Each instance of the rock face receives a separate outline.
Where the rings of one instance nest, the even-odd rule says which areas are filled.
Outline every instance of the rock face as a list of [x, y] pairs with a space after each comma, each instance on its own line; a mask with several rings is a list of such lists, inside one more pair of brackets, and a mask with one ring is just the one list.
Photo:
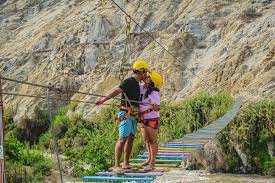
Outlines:
[[[26, 81], [43, 84], [61, 84], [68, 90], [75, 90], [103, 94], [118, 84], [119, 66], [124, 54], [127, 60], [127, 64], [131, 64], [137, 59], [143, 59], [164, 76], [165, 82], [162, 88], [163, 99], [179, 99], [200, 90], [214, 92], [224, 89], [229, 91], [233, 94], [240, 94], [250, 99], [265, 96], [274, 98], [274, 86], [275, 44], [274, 40], [275, 24], [275, 2], [270, 0], [250, 0], [244, 1], [214, 0], [195, 0], [177, 1], [173, 0], [159, 1], [147, 1], [137, 0], [129, 1], [117, 0], [118, 4], [173, 55], [178, 59], [175, 59], [166, 52], [131, 21], [130, 26], [130, 43], [124, 51], [126, 37], [125, 32], [126, 24], [124, 16], [112, 2], [99, 0], [94, 1], [82, 0], [1, 0], [0, 5], [0, 72], [3, 76]], [[36, 105], [42, 105], [44, 101], [28, 98], [4, 96], [5, 105], [14, 109], [19, 116], [26, 113], [31, 113]], [[5, 82], [3, 91], [30, 94], [45, 95], [45, 89]], [[94, 102], [95, 97], [70, 94], [66, 97]], [[89, 116], [92, 106], [87, 104], [79, 104], [78, 109]]]
[[211, 173], [218, 172], [225, 172], [228, 170], [228, 166], [225, 159], [224, 160], [225, 155], [222, 151], [222, 150], [218, 142], [211, 141], [205, 145], [203, 149], [202, 149], [197, 153], [186, 161], [185, 169], [189, 170], [193, 170], [206, 169]]

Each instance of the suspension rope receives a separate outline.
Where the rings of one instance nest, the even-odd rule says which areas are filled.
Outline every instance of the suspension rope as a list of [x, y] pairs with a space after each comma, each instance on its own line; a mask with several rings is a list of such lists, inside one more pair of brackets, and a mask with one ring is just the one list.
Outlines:
[[[59, 88], [55, 87], [52, 85], [47, 85], [49, 86], [23, 81], [17, 80], [0, 76], [0, 80], [1, 79], [17, 83], [29, 85], [43, 88], [53, 90], [60, 92], [62, 92], [62, 90], [59, 86]], [[43, 96], [31, 95], [14, 93], [2, 92], [2, 93], [6, 95], [10, 95], [26, 97], [30, 97], [43, 99], [47, 99], [47, 97]], [[76, 91], [65, 91], [69, 93], [74, 93], [92, 96], [97, 97], [108, 97], [108, 96], [91, 93], [82, 92]], [[151, 103], [144, 103], [139, 101], [131, 100], [124, 99], [116, 97], [111, 98], [120, 101], [126, 101], [141, 104], [145, 105], [149, 105]], [[167, 106], [163, 105], [160, 107], [165, 108], [179, 110], [194, 110], [190, 108], [177, 107], [175, 106]], [[74, 102], [92, 104], [96, 104], [95, 102], [78, 100], [64, 99], [64, 101], [69, 102]], [[115, 106], [119, 106], [118, 105], [110, 104], [105, 104], [105, 103], [101, 105]], [[55, 98], [52, 99], [59, 100], [61, 99]], [[206, 108], [207, 110], [207, 106], [202, 108]]]
[[[62, 90], [63, 89], [54, 87], [51, 85], [46, 86], [46, 85], [37, 84], [24, 81], [17, 80], [0, 76], [0, 80], [1, 79], [17, 83], [24, 84], [32, 86], [40, 87], [42, 88], [49, 89], [61, 92]], [[76, 91], [65, 91], [71, 93], [75, 93], [79, 94], [88, 95], [96, 97], [106, 97], [108, 96], [102, 95], [91, 93], [82, 92]], [[117, 97], [113, 97], [113, 99], [121, 101], [128, 101], [136, 103], [145, 105], [149, 105], [151, 103], [144, 103], [139, 101], [131, 100], [122, 99]], [[172, 108], [182, 110], [191, 110], [188, 108], [184, 108], [168, 106], [162, 105], [163, 108]], [[85, 101], [82, 101], [66, 99], [68, 101], [84, 103], [86, 102]], [[20, 95], [24, 97], [25, 96], [31, 97], [33, 95], [18, 94], [19, 97]], [[46, 99], [44, 98], [46, 97], [41, 96], [37, 97], [36, 98]], [[4, 93], [7, 95], [16, 94], [14, 93]], [[85, 103], [94, 104], [95, 104], [95, 102], [87, 102]], [[106, 104], [104, 105], [108, 105], [110, 104]], [[34, 94], [33, 96], [35, 97]], [[58, 100], [57, 98], [56, 100]]]
[[[153, 36], [140, 25], [139, 24], [136, 20], [131, 17], [126, 11], [113, 0], [108, 0], [112, 2], [130, 19], [143, 31], [155, 42], [164, 50], [171, 56], [176, 60], [178, 60], [178, 58], [173, 54], [158, 41], [153, 37], [155, 36]], [[198, 78], [204, 83], [205, 83], [211, 90], [212, 86], [208, 84], [205, 80], [198, 75], [192, 70], [190, 69], [185, 65], [182, 66], [187, 69], [189, 71], [195, 76]], [[213, 87], [216, 89], [216, 88], [214, 85]]]
[[[56, 88], [50, 85], [50, 86], [43, 85], [39, 84], [32, 83], [24, 81], [17, 80], [13, 79], [0, 76], [0, 80], [1, 79], [17, 83], [25, 84], [27, 85], [39, 87], [47, 89], [49, 88], [49, 89], [58, 91], [62, 90], [60, 88]], [[88, 95], [96, 97], [106, 97], [108, 96], [97, 94], [84, 92], [68, 90], [68, 91], [65, 92], [71, 93], [75, 93], [79, 94]], [[141, 103], [140, 101], [130, 100], [130, 102], [135, 102], [141, 104], [150, 104], [148, 103]], [[125, 101], [127, 100], [116, 97], [113, 97], [113, 99], [122, 101], [125, 100]]]
[[[14, 93], [7, 92], [4, 92], [0, 93], [0, 94], [14, 96], [28, 97], [32, 98], [36, 98], [43, 99], [47, 100], [47, 97], [46, 96], [30, 95], [26, 94]], [[89, 104], [93, 104], [93, 105], [97, 104], [95, 102], [85, 101], [79, 100], [63, 99], [59, 98], [49, 97], [49, 99], [54, 100], [69, 102], [84, 103]], [[104, 103], [104, 104], [101, 105], [115, 106], [117, 107], [118, 105]]]

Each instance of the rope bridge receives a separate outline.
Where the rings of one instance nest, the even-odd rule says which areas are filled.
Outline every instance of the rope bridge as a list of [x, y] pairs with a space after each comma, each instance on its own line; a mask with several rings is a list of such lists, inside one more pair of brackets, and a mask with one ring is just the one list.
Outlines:
[[138, 169], [138, 163], [144, 162], [147, 157], [148, 159], [148, 152], [144, 152], [143, 154], [139, 154], [136, 158], [129, 160], [132, 164], [137, 166], [137, 169], [127, 170], [123, 173], [109, 172], [100, 172], [96, 173], [96, 176], [86, 176], [82, 177], [83, 182], [84, 181], [96, 182], [100, 181], [123, 182], [132, 182], [130, 181], [139, 182], [152, 182], [155, 178], [164, 174], [164, 172], [169, 171], [169, 168], [175, 168], [179, 166], [183, 160], [185, 160], [189, 158], [201, 149], [206, 144], [212, 140], [214, 140], [217, 134], [221, 131], [232, 121], [239, 111], [242, 103], [242, 97], [238, 97], [235, 102], [232, 108], [223, 116], [209, 125], [202, 128], [193, 132], [194, 133], [184, 135], [182, 139], [172, 141], [160, 146], [157, 155], [156, 164], [156, 168], [151, 171], [145, 171], [141, 169]]
[[[185, 136], [180, 140], [169, 142], [165, 145], [160, 147], [157, 156], [156, 162], [158, 167], [178, 167], [182, 160], [186, 159], [191, 156], [194, 152], [200, 148], [202, 148], [205, 143], [214, 138], [216, 133], [223, 129], [234, 117], [238, 111], [241, 104], [241, 100], [242, 99], [238, 98], [235, 105], [226, 115], [210, 125], [206, 127]], [[47, 101], [48, 110], [50, 115], [50, 124], [53, 120], [54, 114], [54, 103], [58, 101], [64, 104], [71, 102], [83, 103], [95, 105], [96, 104], [92, 101], [72, 100], [67, 98], [57, 97], [52, 97], [53, 92], [60, 94], [65, 92], [59, 87], [49, 84], [50, 85], [45, 85], [12, 79], [10, 78], [0, 76], [0, 81], [1, 109], [0, 111], [3, 111], [3, 105], [2, 95], [13, 96], [27, 97], [34, 98]], [[166, 169], [156, 169], [155, 172], [143, 172], [142, 173], [140, 169], [139, 172], [125, 172], [123, 176], [119, 177], [113, 172], [98, 172], [97, 176], [94, 177], [90, 176], [86, 176], [81, 179], [87, 181], [97, 181], [101, 180], [106, 181], [140, 181], [144, 182], [145, 178], [150, 177], [161, 176]], [[42, 95], [24, 94], [2, 91], [2, 85], [1, 80], [12, 82], [19, 84], [29, 85], [35, 87], [46, 89], [46, 94]], [[57, 166], [59, 171], [61, 182], [63, 182], [62, 170], [61, 165], [61, 161], [59, 157], [59, 152], [58, 148], [57, 139], [54, 138], [55, 152], [57, 162]], [[137, 156], [137, 158], [129, 160], [132, 163], [139, 163], [144, 161], [144, 159], [148, 157], [148, 153], [146, 152]], [[65, 91], [75, 94], [80, 94], [87, 95], [95, 97], [101, 97], [105, 95], [102, 95], [93, 93], [89, 93], [78, 91]], [[174, 108], [178, 110], [183, 110], [187, 112], [192, 109], [188, 108], [176, 107], [167, 106], [163, 105], [162, 108]], [[1, 126], [3, 130], [5, 125], [4, 119], [1, 118]], [[2, 160], [2, 170], [5, 170], [5, 164]], [[113, 98], [116, 100], [124, 100], [119, 98]], [[3, 180], [5, 180], [5, 174], [2, 175]], [[137, 101], [133, 101], [142, 104], [147, 104]], [[111, 104], [104, 104], [107, 105], [117, 105]], [[3, 152], [3, 158], [5, 155], [3, 150]]]

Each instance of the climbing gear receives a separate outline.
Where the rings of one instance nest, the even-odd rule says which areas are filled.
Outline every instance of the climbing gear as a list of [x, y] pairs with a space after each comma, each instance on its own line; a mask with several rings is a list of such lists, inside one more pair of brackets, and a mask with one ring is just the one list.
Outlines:
[[154, 86], [157, 88], [159, 88], [163, 83], [163, 79], [161, 75], [155, 72], [151, 72], [150, 75], [151, 80], [154, 82]]
[[125, 111], [126, 113], [125, 115], [119, 118], [117, 118], [116, 122], [119, 123], [124, 120], [127, 119], [128, 119], [132, 116], [130, 115], [135, 116], [135, 118], [138, 122], [139, 118], [138, 112], [136, 107], [135, 109], [133, 106], [132, 106], [130, 101], [129, 100], [129, 99], [125, 93], [123, 92], [122, 94], [124, 95], [126, 100], [129, 104], [131, 106], [120, 106], [120, 110]]
[[130, 119], [131, 115], [132, 117], [133, 115], [138, 122], [140, 121], [140, 116], [136, 109], [134, 107], [134, 111], [131, 107], [121, 106], [120, 105], [120, 110], [123, 111], [124, 111], [127, 113], [121, 117], [117, 118], [116, 121], [118, 124], [122, 121], [126, 119]]
[[155, 119], [151, 119], [147, 120], [149, 119], [144, 119], [144, 115], [153, 111], [154, 111], [152, 108], [150, 109], [148, 109], [144, 111], [139, 113], [139, 119], [137, 121], [142, 124], [143, 124], [142, 127], [144, 127], [144, 125], [147, 126], [149, 126], [155, 129], [157, 129], [159, 125], [158, 124], [159, 118]]
[[130, 43], [131, 39], [130, 31], [131, 27], [131, 19], [127, 16], [125, 16], [125, 20], [126, 24], [125, 29], [125, 36], [126, 36], [125, 40], [125, 44], [123, 54], [120, 62], [119, 71], [120, 71], [119, 78], [122, 81], [124, 79], [127, 73], [127, 68], [131, 67], [129, 66], [131, 65], [127, 64], [127, 51], [131, 51], [131, 47]]
[[144, 126], [148, 126], [154, 129], [158, 129], [159, 127], [159, 122], [158, 124], [159, 119], [151, 119], [153, 120], [149, 119], [151, 120], [142, 120], [142, 126], [144, 129]]
[[137, 60], [133, 65], [132, 69], [135, 71], [151, 72], [151, 70], [149, 66], [145, 61], [141, 60]]
[[126, 114], [121, 117], [118, 117], [116, 120], [116, 121], [118, 124], [122, 121], [126, 119], [129, 119], [131, 115], [132, 110], [131, 107], [121, 106], [120, 107], [121, 110], [126, 112]]
[[144, 121], [143, 117], [144, 119], [144, 114], [149, 113], [153, 111], [153, 109], [149, 109], [143, 112], [136, 112], [135, 114], [135, 118], [138, 123], [142, 123]]

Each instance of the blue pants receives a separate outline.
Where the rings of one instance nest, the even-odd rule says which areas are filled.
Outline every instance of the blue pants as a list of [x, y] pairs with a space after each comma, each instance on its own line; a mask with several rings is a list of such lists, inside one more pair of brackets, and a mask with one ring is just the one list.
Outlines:
[[[120, 122], [119, 125], [119, 137], [128, 137], [130, 134], [135, 135], [137, 130], [137, 122], [134, 116], [131, 115], [129, 119], [126, 119]], [[123, 111], [120, 111], [118, 115], [118, 118], [123, 118], [127, 112]]]

